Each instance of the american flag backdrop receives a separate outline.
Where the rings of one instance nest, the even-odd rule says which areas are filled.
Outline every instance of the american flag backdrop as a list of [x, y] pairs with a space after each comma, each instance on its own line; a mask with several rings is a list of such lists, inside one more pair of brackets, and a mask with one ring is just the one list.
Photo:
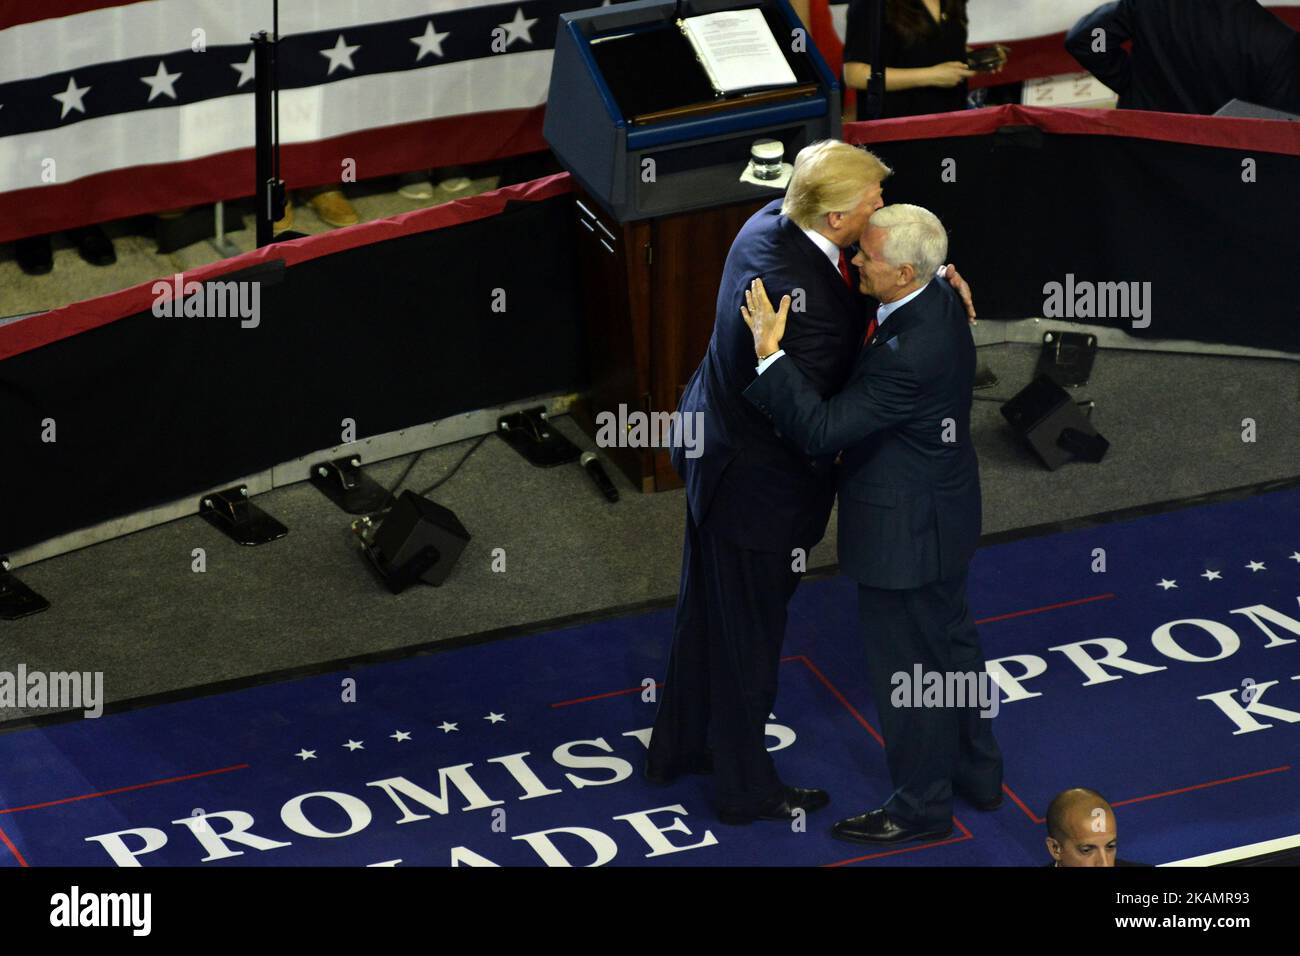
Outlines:
[[[272, 0], [0, 0], [0, 242], [74, 226], [253, 194], [253, 72], [250, 33], [272, 27]], [[541, 126], [558, 14], [599, 5], [591, 0], [536, 0], [488, 5], [476, 0], [281, 0], [280, 105], [283, 175], [291, 187], [341, 181], [350, 162], [358, 180], [429, 167], [487, 160], [544, 149]], [[970, 0], [971, 42], [1018, 41], [1004, 80], [1075, 68], [1056, 37], [1096, 0]], [[1298, 8], [1266, 1], [1293, 25]], [[842, 32], [847, 3], [832, 4], [833, 21]]]

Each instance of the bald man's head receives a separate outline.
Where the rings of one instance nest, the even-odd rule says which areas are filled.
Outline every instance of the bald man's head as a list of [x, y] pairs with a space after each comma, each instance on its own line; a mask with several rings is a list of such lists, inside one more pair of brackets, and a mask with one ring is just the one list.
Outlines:
[[1117, 842], [1117, 830], [1113, 810], [1107, 801], [1096, 791], [1085, 788], [1073, 788], [1060, 793], [1051, 801], [1046, 818], [1048, 834], [1046, 841], [1047, 848], [1058, 866], [1114, 866]]

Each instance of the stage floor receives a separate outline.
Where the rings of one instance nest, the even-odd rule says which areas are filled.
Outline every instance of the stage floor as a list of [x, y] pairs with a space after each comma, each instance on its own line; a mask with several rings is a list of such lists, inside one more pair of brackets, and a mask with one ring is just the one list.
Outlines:
[[657, 610], [265, 685], [0, 734], [0, 865], [575, 865], [1041, 865], [1047, 861], [1042, 814], [1053, 793], [1070, 786], [1095, 787], [1116, 806], [1122, 857], [1158, 865], [1263, 842], [1284, 849], [1300, 832], [1300, 777], [1293, 768], [1300, 732], [1300, 489], [1293, 489], [1021, 537], [981, 548], [971, 570], [970, 593], [986, 651], [1004, 690], [994, 726], [1006, 756], [1006, 802], [997, 812], [980, 813], [958, 800], [952, 838], [875, 852], [832, 840], [830, 823], [882, 802], [890, 790], [856, 627], [855, 588], [843, 578], [808, 581], [794, 599], [770, 744], [787, 782], [829, 789], [832, 805], [808, 818], [806, 831], [775, 823], [727, 828], [711, 811], [707, 776], [653, 788], [639, 773], [655, 706], [647, 687], [663, 677], [672, 611]]

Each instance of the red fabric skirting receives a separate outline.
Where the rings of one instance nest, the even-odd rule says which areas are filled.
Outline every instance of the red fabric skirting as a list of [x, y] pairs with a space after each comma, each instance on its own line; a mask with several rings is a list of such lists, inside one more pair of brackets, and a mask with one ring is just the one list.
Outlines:
[[[0, 242], [175, 208], [252, 196], [255, 153], [250, 147], [184, 162], [119, 169], [62, 183], [0, 193]], [[530, 109], [480, 113], [396, 125], [348, 134], [328, 140], [281, 146], [282, 174], [290, 189], [339, 182], [340, 157], [352, 157], [368, 179], [417, 169], [476, 163], [546, 150], [542, 132], [544, 106]]]
[[1220, 148], [1300, 155], [1300, 123], [1163, 113], [1135, 110], [1110, 110], [1031, 107], [1009, 105], [992, 108], [844, 124], [843, 139], [856, 145], [890, 141], [985, 135], [1005, 126], [1030, 125], [1049, 133], [1072, 135], [1105, 135], [1147, 139]]
[[[499, 214], [510, 201], [541, 201], [573, 190], [572, 180], [568, 173], [562, 173], [382, 220], [376, 220], [300, 239], [277, 243], [184, 273], [183, 281], [204, 281], [272, 259], [282, 259], [289, 266], [355, 247], [420, 232], [449, 227]], [[64, 339], [150, 309], [156, 297], [152, 287], [159, 281], [173, 281], [169, 276], [54, 310], [39, 316], [0, 327], [0, 360]]]

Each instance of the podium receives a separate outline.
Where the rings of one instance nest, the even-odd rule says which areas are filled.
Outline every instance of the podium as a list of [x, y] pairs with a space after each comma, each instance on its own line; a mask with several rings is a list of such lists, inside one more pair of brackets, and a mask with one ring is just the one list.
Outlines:
[[[639, 0], [560, 16], [544, 128], [547, 143], [578, 184], [574, 199], [592, 385], [574, 416], [595, 437], [608, 414], [622, 424], [634, 412], [651, 416], [675, 410], [682, 391], [707, 349], [712, 330], [718, 286], [730, 244], [748, 217], [783, 191], [742, 180], [755, 139], [776, 139], [784, 145], [786, 163], [811, 142], [840, 136], [840, 87], [786, 0], [740, 3], [712, 0]], [[795, 77], [795, 84], [718, 95], [675, 19], [734, 9], [760, 9]], [[630, 424], [615, 445], [600, 441], [603, 452], [644, 492], [681, 487], [664, 447], [629, 447]]]

